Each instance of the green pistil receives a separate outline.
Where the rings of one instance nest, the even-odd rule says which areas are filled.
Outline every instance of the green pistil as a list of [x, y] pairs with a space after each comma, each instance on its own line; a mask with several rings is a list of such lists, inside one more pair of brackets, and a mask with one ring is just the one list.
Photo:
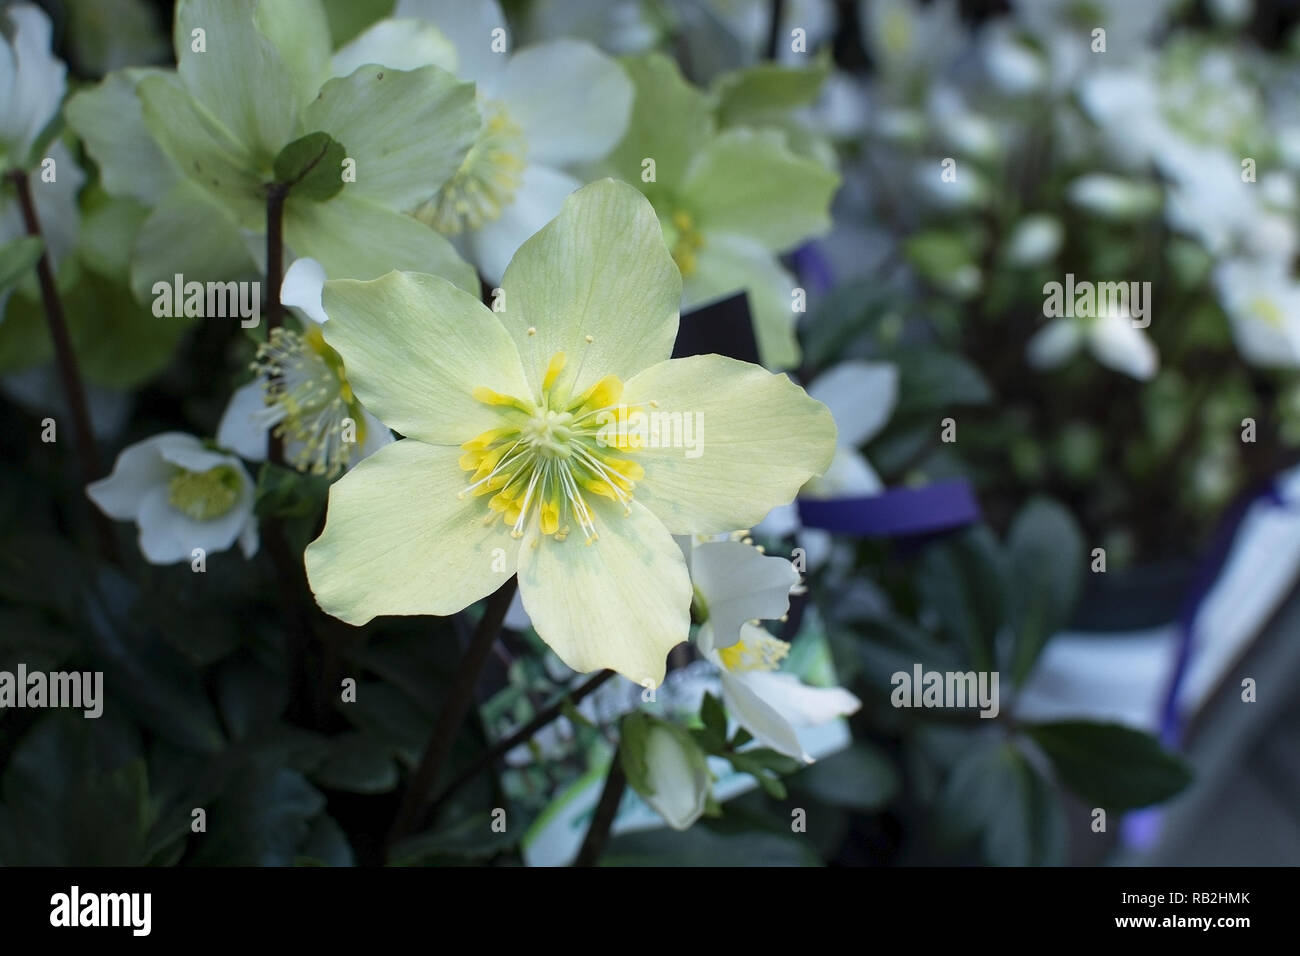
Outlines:
[[193, 472], [178, 467], [168, 483], [169, 504], [190, 518], [201, 521], [212, 520], [228, 513], [238, 500], [242, 486], [241, 476], [233, 466], [221, 465], [203, 472]]

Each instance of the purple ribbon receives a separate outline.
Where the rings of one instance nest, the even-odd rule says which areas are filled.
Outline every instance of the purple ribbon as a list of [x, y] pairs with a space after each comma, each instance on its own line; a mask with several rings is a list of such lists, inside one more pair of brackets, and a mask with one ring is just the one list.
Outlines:
[[[1191, 587], [1183, 603], [1178, 620], [1179, 635], [1176, 661], [1162, 707], [1159, 739], [1165, 747], [1176, 750], [1182, 743], [1185, 723], [1178, 707], [1178, 698], [1189, 668], [1197, 620], [1203, 604], [1224, 569], [1241, 526], [1255, 504], [1266, 501], [1276, 506], [1285, 507], [1289, 504], [1281, 495], [1277, 480], [1272, 480], [1262, 489], [1251, 490], [1239, 496], [1220, 521], [1211, 544], [1200, 561]], [[1148, 849], [1158, 840], [1164, 813], [1158, 806], [1131, 812], [1124, 817], [1121, 826], [1122, 842], [1133, 849]]]
[[825, 499], [799, 499], [798, 506], [801, 522], [805, 527], [867, 537], [905, 537], [955, 529], [978, 521], [981, 513], [971, 484], [962, 478], [933, 483], [919, 488], [896, 488], [876, 495]]

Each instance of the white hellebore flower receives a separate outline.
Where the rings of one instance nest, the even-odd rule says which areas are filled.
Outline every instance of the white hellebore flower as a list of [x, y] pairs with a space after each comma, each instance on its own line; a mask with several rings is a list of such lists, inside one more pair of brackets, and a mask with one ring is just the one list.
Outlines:
[[[779, 617], [785, 613], [791, 588], [799, 582], [789, 560], [765, 556], [754, 546], [732, 541], [697, 543], [691, 561], [691, 574], [699, 605], [709, 615], [696, 637], [700, 652], [718, 668], [723, 700], [729, 714], [761, 744], [793, 758], [813, 762], [798, 739], [797, 728], [813, 726], [856, 712], [862, 703], [845, 689], [806, 686], [797, 676], [777, 670], [791, 648], [750, 619]], [[749, 554], [741, 555], [734, 548], [744, 548]], [[739, 620], [738, 632], [732, 633]]]
[[217, 444], [253, 462], [266, 458], [268, 431], [274, 429], [285, 441], [285, 460], [299, 470], [331, 477], [394, 440], [388, 428], [359, 404], [352, 391], [340, 358], [325, 342], [320, 327], [328, 320], [320, 301], [326, 273], [317, 261], [306, 258], [296, 260], [285, 274], [280, 300], [292, 308], [303, 324], [301, 333], [282, 328], [273, 330], [267, 342], [259, 348], [254, 365], [258, 378], [234, 392], [218, 426]]
[[[31, 192], [46, 247], [54, 266], [75, 247], [80, 223], [76, 196], [85, 178], [68, 149], [58, 140], [48, 146], [43, 156], [32, 152], [42, 132], [56, 118], [65, 90], [65, 65], [51, 54], [51, 23], [41, 8], [28, 4], [17, 4], [0, 13], [0, 175], [12, 169], [31, 170], [47, 158], [53, 162], [54, 180], [32, 183]], [[0, 194], [0, 246], [27, 233], [17, 200], [7, 191]], [[0, 292], [0, 318], [9, 294]]]
[[66, 67], [51, 53], [51, 23], [42, 9], [30, 4], [17, 4], [4, 11], [8, 21], [0, 38], [0, 168], [28, 168], [33, 158], [30, 154], [39, 136], [56, 115], [66, 87]]
[[456, 45], [461, 77], [475, 82], [482, 124], [477, 138], [459, 169], [415, 215], [454, 241], [490, 284], [498, 285], [511, 258], [524, 241], [559, 213], [564, 198], [584, 183], [565, 170], [600, 160], [619, 142], [628, 124], [634, 87], [619, 64], [589, 44], [569, 39], [550, 41], [510, 53], [506, 22], [495, 0], [400, 0], [394, 15], [432, 20]]
[[1056, 368], [1066, 363], [1085, 344], [1099, 363], [1141, 381], [1151, 380], [1158, 370], [1158, 353], [1143, 329], [1136, 327], [1126, 309], [1110, 309], [1105, 314], [1095, 317], [1070, 318], [1062, 317], [1053, 318], [1032, 337], [1026, 347], [1027, 359], [1031, 366], [1040, 370]]
[[1238, 350], [1249, 363], [1266, 367], [1295, 367], [1300, 364], [1300, 283], [1291, 277], [1283, 264], [1275, 262], [1260, 263], [1247, 260], [1230, 260], [1215, 268], [1214, 280], [1221, 304], [1229, 317]]
[[780, 557], [767, 556], [741, 532], [719, 537], [682, 537], [677, 540], [683, 551], [691, 578], [696, 606], [707, 622], [710, 646], [714, 648], [728, 647], [740, 640], [740, 628], [746, 621], [780, 619], [788, 612], [790, 592], [800, 584], [800, 576], [790, 561]]
[[120, 453], [110, 476], [87, 486], [87, 494], [102, 511], [114, 520], [135, 520], [139, 529], [139, 546], [146, 559], [152, 564], [169, 564], [192, 559], [194, 548], [210, 553], [229, 549], [237, 539], [246, 558], [251, 558], [259, 548], [257, 524], [253, 514], [254, 488], [250, 476], [236, 457], [207, 449], [199, 439], [185, 433], [167, 432], [130, 446]]
[[648, 781], [654, 793], [641, 793], [642, 798], [675, 830], [686, 830], [698, 820], [706, 808], [712, 781], [703, 756], [697, 747], [681, 738], [679, 729], [656, 720], [651, 724], [645, 740], [645, 761]]
[[[341, 354], [357, 396], [406, 438], [383, 448], [331, 485], [326, 528], [304, 553], [308, 579], [322, 609], [355, 626], [382, 614], [450, 614], [493, 592], [517, 572], [522, 603], [541, 637], [569, 667], [582, 672], [608, 667], [643, 685], [662, 682], [667, 651], [688, 638], [691, 589], [685, 562], [672, 534], [717, 533], [751, 524], [828, 466], [835, 442], [832, 416], [785, 376], [716, 355], [671, 359], [682, 286], [652, 207], [634, 187], [606, 179], [586, 186], [565, 199], [560, 215], [521, 246], [501, 282], [509, 307], [497, 312], [437, 276], [398, 272], [366, 282], [332, 280], [325, 285], [326, 341]], [[684, 442], [688, 418], [700, 442]]]

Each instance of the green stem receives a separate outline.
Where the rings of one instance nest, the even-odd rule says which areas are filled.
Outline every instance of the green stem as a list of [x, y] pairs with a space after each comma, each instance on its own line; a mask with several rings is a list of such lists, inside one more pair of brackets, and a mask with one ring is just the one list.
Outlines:
[[[281, 300], [281, 289], [283, 282], [283, 210], [290, 188], [287, 184], [273, 183], [267, 187], [266, 290], [266, 315], [268, 339], [272, 331], [282, 326], [284, 309]], [[268, 433], [268, 461], [276, 465], [284, 465], [283, 441], [272, 428]]]
[[535, 717], [516, 731], [487, 750], [443, 789], [434, 802], [431, 813], [436, 812], [447, 800], [472, 779], [510, 751], [529, 740], [544, 727], [560, 717], [568, 706], [575, 706], [615, 675], [613, 670], [603, 670], [594, 675], [572, 692], [564, 694], [550, 705], [537, 713]]
[[[58, 291], [27, 176], [24, 170], [15, 169], [6, 174], [15, 188], [26, 232], [29, 236], [42, 240], [43, 245], [36, 269], [44, 310], [53, 345], [56, 365], [67, 404], [71, 415], [83, 487], [103, 476], [101, 470], [83, 383]], [[92, 508], [91, 513], [101, 552], [105, 559], [113, 563], [120, 563], [113, 529], [106, 516], [97, 508]]]
[[626, 787], [626, 778], [622, 768], [620, 752], [616, 749], [612, 757], [608, 775], [583, 844], [573, 863], [574, 867], [586, 867], [595, 866], [604, 852], [617, 811]]
[[425, 817], [430, 794], [437, 783], [471, 703], [476, 683], [492, 647], [498, 636], [517, 584], [513, 576], [487, 599], [483, 615], [470, 642], [436, 723], [427, 741], [420, 761], [408, 784], [387, 839], [389, 848], [402, 838], [416, 831]]

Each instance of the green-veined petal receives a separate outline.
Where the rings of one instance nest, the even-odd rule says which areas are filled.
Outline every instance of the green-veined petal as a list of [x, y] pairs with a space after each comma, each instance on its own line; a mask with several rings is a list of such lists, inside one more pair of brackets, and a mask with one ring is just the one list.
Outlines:
[[[677, 447], [638, 448], [633, 456], [646, 472], [636, 486], [636, 499], [656, 514], [673, 533], [721, 533], [754, 526], [771, 508], [790, 501], [809, 478], [824, 471], [834, 455], [836, 430], [830, 412], [782, 374], [772, 374], [759, 367], [715, 354], [666, 361], [639, 374], [627, 383], [622, 400], [629, 406], [654, 400], [673, 428], [661, 428], [659, 443]], [[691, 441], [668, 441], [668, 431], [687, 436]], [[684, 425], [690, 415], [691, 432], [677, 426], [679, 412]]]
[[259, 174], [257, 162], [250, 151], [209, 111], [187, 93], [182, 84], [173, 74], [156, 73], [142, 79], [137, 86], [145, 124], [163, 151], [187, 177], [225, 204], [246, 225], [253, 226], [265, 219], [264, 183], [269, 177], [269, 161], [266, 175]]
[[793, 154], [785, 143], [784, 136], [776, 131], [735, 128], [718, 135], [691, 160], [680, 194], [704, 236], [718, 232], [736, 233], [748, 237], [774, 252], [781, 252], [811, 236], [825, 232], [830, 226], [829, 206], [840, 177], [817, 162]]
[[139, 302], [150, 301], [154, 283], [160, 281], [172, 284], [177, 273], [192, 279], [201, 277], [202, 281], [222, 281], [255, 277], [257, 270], [237, 223], [218, 202], [192, 182], [180, 179], [151, 211], [135, 237], [131, 255], [131, 285], [133, 294]]
[[594, 503], [599, 539], [589, 546], [578, 533], [559, 541], [538, 538], [536, 522], [524, 538], [519, 558], [519, 584], [522, 603], [539, 635], [569, 667], [582, 673], [607, 667], [638, 683], [659, 686], [664, 676], [668, 650], [689, 637], [691, 588], [682, 552], [657, 517], [633, 501], [627, 517], [614, 505]]
[[[373, 281], [337, 280], [326, 282], [322, 302], [329, 320], [322, 328], [327, 342], [342, 355], [351, 386], [366, 408], [399, 433], [433, 443], [457, 446], [501, 424], [500, 409], [478, 402], [471, 393], [480, 385], [511, 397], [529, 394], [514, 343], [491, 311], [474, 298], [442, 279], [417, 273], [392, 272]], [[459, 490], [466, 484], [462, 474]]]
[[344, 146], [348, 157], [355, 160], [356, 180], [345, 187], [349, 195], [374, 201], [402, 212], [433, 196], [462, 163], [479, 129], [480, 117], [474, 103], [474, 87], [431, 65], [410, 72], [373, 64], [358, 67], [350, 76], [329, 80], [305, 112], [304, 123], [308, 131], [322, 130]]
[[462, 259], [448, 240], [423, 223], [370, 201], [349, 195], [344, 193], [325, 202], [295, 201], [292, 195], [286, 205], [284, 226], [286, 242], [297, 255], [317, 259], [330, 277], [367, 279], [374, 278], [395, 269], [421, 272], [444, 277], [459, 287], [477, 293], [479, 286], [474, 270]]
[[427, 65], [436, 66], [453, 74], [457, 73], [458, 59], [455, 47], [447, 36], [433, 24], [417, 20], [392, 18], [377, 21], [335, 53], [332, 62], [332, 70], [335, 76], [347, 76], [359, 67], [368, 64], [379, 64], [398, 70], [414, 70]]
[[321, 536], [306, 548], [305, 558], [308, 580], [320, 606], [329, 614], [358, 626], [379, 615], [451, 614], [494, 591], [513, 574], [519, 545], [500, 520], [485, 525], [480, 500], [456, 498], [465, 485], [457, 447], [439, 447], [408, 439], [382, 447], [330, 486], [327, 522]]
[[[691, 158], [715, 131], [709, 99], [684, 79], [674, 61], [661, 54], [655, 53], [621, 60], [633, 83], [635, 97], [626, 134], [612, 153], [607, 164], [616, 177], [635, 183], [649, 195], [679, 190]], [[642, 178], [643, 161], [648, 158], [655, 161], [655, 183], [645, 183]]]
[[556, 218], [522, 245], [507, 269], [502, 284], [506, 297], [501, 319], [516, 341], [531, 385], [538, 390], [546, 364], [554, 352], [565, 351], [572, 369], [581, 365], [583, 376], [570, 384], [575, 392], [611, 373], [623, 379], [669, 356], [676, 336], [681, 288], [680, 276], [668, 252], [659, 223], [649, 202], [633, 187], [606, 178], [570, 194]]
[[[235, 138], [258, 167], [267, 166], [283, 146], [293, 138], [304, 91], [289, 62], [258, 22], [262, 16], [278, 27], [286, 17], [272, 8], [262, 15], [258, 6], [278, 4], [285, 8], [291, 0], [182, 0], [177, 7], [173, 34], [178, 63], [178, 73], [185, 89]], [[304, 15], [303, 30], [310, 31], [320, 7], [312, 0], [300, 4]]]
[[127, 69], [111, 73], [97, 86], [81, 90], [68, 101], [65, 112], [69, 123], [81, 137], [99, 166], [103, 185], [110, 194], [133, 197], [152, 204], [179, 178], [176, 167], [156, 143], [145, 124], [141, 103], [136, 94], [136, 85], [141, 79], [163, 71]]

